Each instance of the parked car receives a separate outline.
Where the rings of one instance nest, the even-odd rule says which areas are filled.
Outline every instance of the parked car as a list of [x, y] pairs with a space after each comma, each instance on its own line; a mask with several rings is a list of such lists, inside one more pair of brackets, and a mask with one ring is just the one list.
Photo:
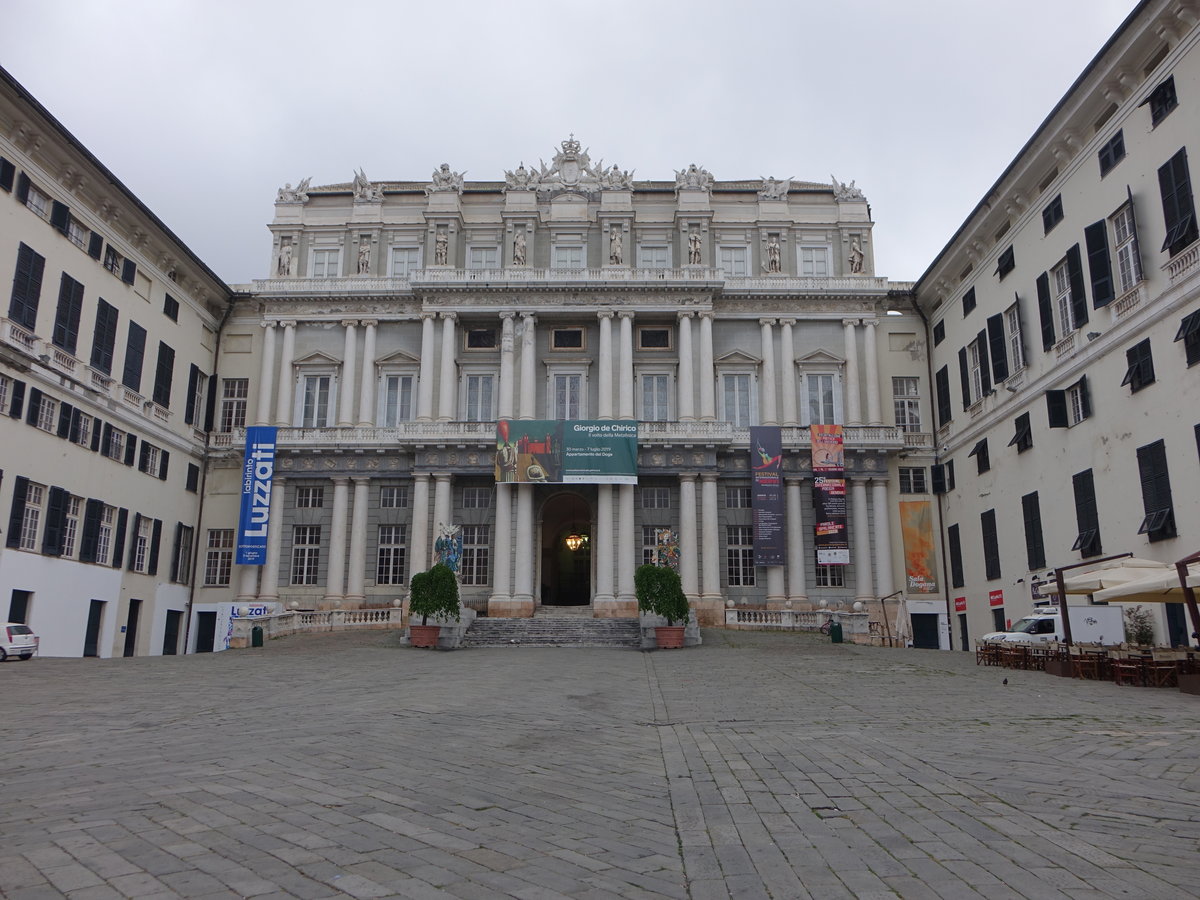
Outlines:
[[39, 639], [26, 624], [9, 622], [5, 625], [0, 633], [0, 661], [4, 661], [11, 656], [15, 656], [22, 660], [29, 660], [37, 652]]

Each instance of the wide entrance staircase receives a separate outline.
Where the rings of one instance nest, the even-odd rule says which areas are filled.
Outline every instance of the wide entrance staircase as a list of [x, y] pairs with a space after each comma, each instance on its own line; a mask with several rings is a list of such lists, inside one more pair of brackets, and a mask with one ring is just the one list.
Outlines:
[[555, 647], [607, 647], [639, 650], [641, 640], [639, 620], [635, 618], [593, 618], [590, 606], [569, 607], [538, 607], [533, 618], [505, 618], [477, 617], [464, 635], [463, 647], [532, 646]]

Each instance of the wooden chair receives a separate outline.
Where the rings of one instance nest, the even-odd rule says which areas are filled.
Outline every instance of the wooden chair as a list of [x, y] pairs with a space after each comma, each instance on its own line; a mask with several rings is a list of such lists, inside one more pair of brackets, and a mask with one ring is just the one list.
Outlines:
[[1139, 654], [1128, 651], [1118, 651], [1110, 661], [1110, 671], [1113, 682], [1119, 685], [1141, 685], [1145, 684], [1144, 658]]

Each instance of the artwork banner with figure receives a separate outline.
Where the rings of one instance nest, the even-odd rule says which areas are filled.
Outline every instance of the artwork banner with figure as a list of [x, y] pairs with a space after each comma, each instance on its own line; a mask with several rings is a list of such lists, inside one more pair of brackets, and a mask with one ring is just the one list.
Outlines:
[[784, 527], [785, 517], [782, 475], [782, 432], [779, 426], [752, 426], [750, 430], [752, 482], [753, 543], [755, 565], [771, 566], [784, 565], [786, 552]]
[[937, 576], [932, 504], [929, 500], [916, 501], [900, 501], [899, 506], [900, 520], [904, 550], [907, 592], [915, 594], [936, 594], [939, 590]]
[[535, 483], [637, 484], [637, 443], [638, 429], [636, 421], [546, 420], [500, 420], [497, 424], [497, 439], [495, 461], [495, 478], [498, 483]]

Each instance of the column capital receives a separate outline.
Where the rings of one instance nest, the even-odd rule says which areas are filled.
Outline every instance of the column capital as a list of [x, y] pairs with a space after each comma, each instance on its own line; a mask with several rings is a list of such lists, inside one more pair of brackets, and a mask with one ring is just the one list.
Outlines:
[[350, 480], [348, 476], [331, 476], [330, 481], [335, 485], [344, 485], [348, 484]]
[[786, 485], [794, 485], [801, 486], [805, 479], [803, 475], [784, 475], [784, 481]]
[[842, 320], [843, 326], [850, 327], [854, 327], [860, 324], [860, 320], [852, 318], [846, 318]]
[[533, 312], [524, 311], [520, 314], [524, 323], [531, 324], [536, 324], [537, 318]]
[[630, 320], [634, 319], [635, 315], [633, 311], [622, 310], [617, 313], [618, 318], [623, 320], [626, 319]]
[[701, 481], [705, 483], [714, 483], [719, 479], [719, 474], [714, 472], [704, 472], [700, 474]]
[[359, 324], [359, 320], [349, 319], [341, 320], [339, 324], [346, 328], [351, 328], [355, 327]]
[[372, 479], [368, 476], [351, 476], [350, 479], [356, 487], [360, 485], [367, 484], [369, 485]]
[[379, 319], [363, 319], [358, 323], [365, 327], [376, 327], [379, 323]]
[[678, 476], [681, 482], [695, 482], [698, 476], [697, 473], [691, 472], [682, 472], [678, 474]]
[[758, 321], [761, 326], [774, 326], [777, 320], [773, 318], [760, 318]]
[[875, 316], [870, 318], [864, 318], [861, 320], [861, 324], [869, 327], [874, 328], [879, 325], [879, 320]]
[[260, 326], [265, 329], [274, 329], [278, 323], [274, 320], [265, 319], [260, 322]]
[[515, 318], [516, 314], [514, 310], [504, 310], [499, 313], [498, 316], [502, 322], [511, 322]]
[[690, 319], [696, 317], [696, 312], [693, 310], [682, 310], [677, 313], [677, 319], [681, 321], [685, 319]]
[[459, 315], [456, 312], [450, 311], [445, 311], [440, 313], [441, 319], [449, 321], [455, 321]]
[[429, 321], [436, 320], [438, 313], [431, 311], [421, 311], [419, 314], [419, 318], [423, 321]]
[[596, 312], [596, 314], [598, 319], [602, 320], [607, 319], [612, 319], [615, 315], [613, 310], [609, 309], [603, 309]]
[[298, 320], [291, 318], [286, 319], [281, 319], [277, 320], [277, 323], [284, 328], [295, 328], [298, 324]]
[[797, 324], [797, 319], [793, 318], [780, 318], [778, 321], [779, 324], [786, 327], [791, 327]]

